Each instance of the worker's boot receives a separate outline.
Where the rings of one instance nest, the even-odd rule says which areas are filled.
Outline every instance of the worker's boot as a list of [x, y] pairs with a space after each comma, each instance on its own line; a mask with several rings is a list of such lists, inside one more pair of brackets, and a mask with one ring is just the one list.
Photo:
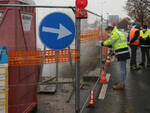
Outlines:
[[138, 65], [136, 65], [136, 70], [140, 70], [142, 68]]
[[130, 70], [133, 71], [137, 70], [136, 69], [136, 66], [130, 66]]
[[147, 66], [149, 69], [150, 65], [150, 61], [148, 61]]
[[145, 64], [144, 63], [140, 63], [139, 66], [143, 68], [145, 68]]
[[113, 86], [114, 91], [115, 90], [124, 90], [125, 86], [119, 83], [115, 84]]
[[141, 67], [139, 66], [131, 66], [130, 69], [132, 71], [137, 71], [141, 69]]

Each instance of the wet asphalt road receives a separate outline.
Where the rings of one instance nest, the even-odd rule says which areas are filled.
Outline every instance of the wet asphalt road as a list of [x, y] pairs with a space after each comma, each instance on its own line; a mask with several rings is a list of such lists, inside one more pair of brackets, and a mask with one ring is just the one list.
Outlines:
[[[150, 68], [142, 69], [138, 71], [132, 72], [130, 71], [129, 66], [129, 61], [127, 67], [128, 73], [126, 82], [126, 86], [124, 91], [114, 91], [112, 88], [113, 84], [117, 81], [119, 81], [119, 77], [120, 75], [119, 71], [119, 67], [117, 63], [115, 61], [112, 65], [107, 68], [107, 72], [110, 73], [111, 73], [111, 77], [109, 83], [105, 99], [103, 100], [97, 100], [95, 104], [95, 108], [87, 108], [89, 109], [85, 112], [88, 113], [150, 113]], [[139, 58], [138, 59], [139, 61]]]

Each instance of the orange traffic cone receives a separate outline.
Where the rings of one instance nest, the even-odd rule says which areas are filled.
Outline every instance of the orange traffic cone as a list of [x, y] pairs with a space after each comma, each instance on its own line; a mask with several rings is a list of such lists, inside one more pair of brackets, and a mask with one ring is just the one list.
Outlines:
[[90, 92], [89, 103], [89, 107], [94, 107], [95, 103], [94, 90], [91, 90]]
[[101, 71], [99, 82], [102, 83], [107, 83], [105, 69], [104, 71], [104, 66]]
[[110, 64], [110, 54], [108, 54], [105, 65], [109, 66]]

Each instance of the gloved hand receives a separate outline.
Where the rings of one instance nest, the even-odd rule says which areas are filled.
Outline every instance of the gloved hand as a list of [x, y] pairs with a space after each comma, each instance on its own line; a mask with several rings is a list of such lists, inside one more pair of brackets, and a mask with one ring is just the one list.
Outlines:
[[130, 45], [130, 42], [127, 42], [128, 45]]
[[103, 42], [101, 41], [102, 40], [98, 41], [96, 45], [99, 46], [103, 46]]
[[112, 45], [110, 45], [106, 47], [111, 48], [112, 48]]

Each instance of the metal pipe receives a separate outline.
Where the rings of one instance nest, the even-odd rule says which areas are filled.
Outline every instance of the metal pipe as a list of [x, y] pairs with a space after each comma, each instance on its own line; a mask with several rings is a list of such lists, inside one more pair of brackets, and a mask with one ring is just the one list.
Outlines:
[[[67, 8], [74, 9], [77, 7], [73, 6], [56, 6], [42, 5], [27, 5], [13, 4], [0, 4], [0, 7], [25, 7], [38, 8]], [[101, 15], [95, 13], [89, 10], [87, 10], [88, 12], [95, 15], [99, 17], [101, 17]]]
[[87, 10], [88, 12], [99, 17], [102, 17], [102, 15], [100, 15], [91, 11]]
[[71, 8], [71, 9], [76, 7], [72, 6], [55, 6], [41, 5], [27, 5], [13, 4], [0, 4], [0, 7], [26, 7], [39, 8]]
[[56, 81], [57, 82], [53, 82], [41, 83], [37, 83], [40, 85], [48, 85], [57, 84], [55, 85], [60, 84], [72, 84], [74, 82], [70, 81], [66, 82]]
[[71, 50], [70, 46], [68, 47], [69, 51], [69, 55], [70, 63], [72, 78], [72, 82], [73, 80], [72, 85], [73, 88], [66, 102], [69, 103], [73, 95], [75, 89], [74, 86], [74, 76], [75, 78], [74, 74], [76, 73], [74, 73], [72, 61]]
[[[57, 62], [59, 62], [58, 59], [59, 61], [58, 54], [59, 56], [59, 52], [60, 51], [56, 50], [56, 82], [58, 82], [58, 73], [59, 69], [58, 71], [59, 66], [58, 68], [59, 63]], [[58, 84], [56, 84], [56, 92], [58, 88]]]
[[44, 64], [44, 60], [46, 55], [46, 46], [44, 46], [44, 51], [43, 49], [44, 53], [42, 57], [42, 62], [40, 70], [40, 73], [38, 77], [38, 82], [42, 81], [42, 76]]
[[[80, 59], [77, 59], [75, 63], [76, 67], [75, 78], [75, 112], [78, 113], [80, 112]], [[76, 48], [79, 53], [80, 51], [80, 37], [79, 39], [80, 35], [80, 29], [81, 19], [76, 18], [75, 20], [76, 32], [75, 44], [75, 48]]]
[[[13, 4], [0, 4], [0, 7], [25, 7], [38, 8], [69, 8], [74, 9], [77, 7], [73, 6], [55, 6], [41, 5], [27, 5]], [[91, 11], [87, 10], [88, 12], [95, 15], [99, 17], [100, 17], [102, 16]]]
[[[72, 61], [71, 50], [70, 46], [68, 47], [69, 51], [69, 55], [70, 65], [72, 77], [72, 81], [74, 81], [74, 73]], [[74, 87], [74, 84], [73, 85]]]

